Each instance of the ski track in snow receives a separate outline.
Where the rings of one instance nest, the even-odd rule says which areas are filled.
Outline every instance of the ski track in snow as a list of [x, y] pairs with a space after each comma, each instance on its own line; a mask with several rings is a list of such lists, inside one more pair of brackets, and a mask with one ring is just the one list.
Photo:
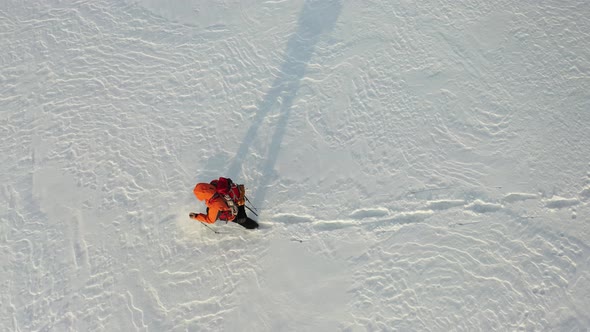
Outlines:
[[[448, 1], [437, 2], [253, 1], [220, 2], [189, 0], [173, 4], [163, 1], [44, 1], [27, 4], [9, 0], [0, 5], [0, 168], [0, 331], [490, 331], [523, 330], [583, 331], [590, 326], [590, 235], [588, 224], [590, 192], [589, 80], [590, 56], [590, 12], [585, 1], [531, 3]], [[188, 219], [188, 212], [202, 210], [191, 194], [194, 183], [226, 175], [245, 183], [260, 214], [261, 229], [250, 233], [233, 224], [211, 226], [219, 235]]]

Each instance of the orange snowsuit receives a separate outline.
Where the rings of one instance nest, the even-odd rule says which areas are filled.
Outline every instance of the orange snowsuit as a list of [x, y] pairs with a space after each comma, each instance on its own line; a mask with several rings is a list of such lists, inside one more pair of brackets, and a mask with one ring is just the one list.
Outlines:
[[216, 187], [210, 184], [206, 183], [198, 183], [195, 187], [193, 191], [197, 199], [201, 201], [204, 201], [208, 208], [207, 214], [198, 213], [193, 219], [206, 223], [212, 224], [217, 220], [220, 213], [224, 211], [228, 211], [230, 209], [224, 199], [218, 195], [216, 197], [212, 197], [216, 194]]

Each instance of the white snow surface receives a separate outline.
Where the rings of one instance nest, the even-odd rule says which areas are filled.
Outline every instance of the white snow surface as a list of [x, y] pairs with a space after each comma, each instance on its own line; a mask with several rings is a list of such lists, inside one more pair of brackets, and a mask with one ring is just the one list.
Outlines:
[[[586, 0], [294, 1], [214, 0], [49, 0], [31, 1], [1, 0], [0, 11], [0, 331], [586, 331], [590, 325], [590, 2]], [[205, 211], [192, 194], [193, 185], [225, 175], [246, 186], [252, 203], [259, 209], [260, 230], [248, 231], [232, 223], [211, 225], [219, 235], [188, 218], [188, 213]]]

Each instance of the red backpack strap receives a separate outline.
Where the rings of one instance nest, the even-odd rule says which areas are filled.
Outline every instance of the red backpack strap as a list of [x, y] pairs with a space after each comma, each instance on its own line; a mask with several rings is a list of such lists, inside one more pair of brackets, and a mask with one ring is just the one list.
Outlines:
[[216, 195], [224, 199], [229, 210], [225, 215], [228, 220], [233, 220], [237, 214], [238, 210], [239, 200], [240, 196], [240, 192], [237, 186], [233, 182], [230, 178], [221, 177], [217, 180], [212, 181], [212, 185], [214, 181], [217, 189]]

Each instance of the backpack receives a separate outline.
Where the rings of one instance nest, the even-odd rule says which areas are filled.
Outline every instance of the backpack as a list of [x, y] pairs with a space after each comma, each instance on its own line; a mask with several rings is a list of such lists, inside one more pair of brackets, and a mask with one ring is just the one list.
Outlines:
[[238, 213], [238, 207], [245, 205], [245, 189], [244, 185], [236, 185], [232, 180], [228, 178], [221, 177], [217, 180], [214, 180], [209, 183], [216, 187], [216, 192], [215, 196], [218, 196], [224, 199], [229, 209], [228, 211], [223, 211], [219, 218], [223, 220], [234, 220]]

